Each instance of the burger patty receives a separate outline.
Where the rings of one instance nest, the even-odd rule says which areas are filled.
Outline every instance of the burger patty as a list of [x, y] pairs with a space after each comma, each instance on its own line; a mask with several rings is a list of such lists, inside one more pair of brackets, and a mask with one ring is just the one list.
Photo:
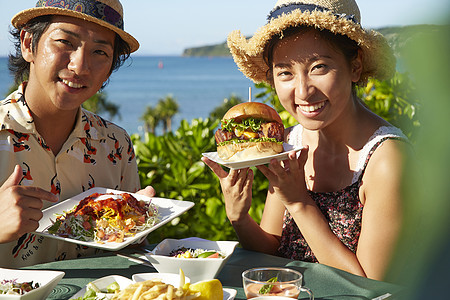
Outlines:
[[[258, 137], [256, 138], [262, 138], [264, 137], [269, 138], [273, 138], [280, 142], [284, 140], [284, 125], [276, 122], [265, 123], [261, 124], [261, 130], [257, 131]], [[225, 131], [221, 129], [218, 129], [215, 134], [215, 139], [218, 144], [222, 142], [228, 141], [234, 139], [239, 139], [243, 140], [248, 139], [243, 135], [237, 137], [234, 132]]]

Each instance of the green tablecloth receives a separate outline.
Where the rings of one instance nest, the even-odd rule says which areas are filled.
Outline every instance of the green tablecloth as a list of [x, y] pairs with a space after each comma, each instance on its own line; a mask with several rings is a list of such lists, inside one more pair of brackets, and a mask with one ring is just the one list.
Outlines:
[[[237, 290], [237, 295], [235, 299], [246, 299], [242, 286], [241, 274], [244, 270], [255, 267], [268, 266], [286, 266], [300, 271], [304, 276], [304, 285], [312, 290], [316, 299], [372, 299], [387, 293], [394, 295], [391, 299], [396, 299], [395, 295], [401, 292], [402, 288], [393, 284], [368, 279], [350, 274], [346, 272], [323, 265], [296, 261], [237, 248], [218, 276], [224, 287], [232, 288]], [[155, 268], [130, 261], [126, 258], [109, 253], [101, 256], [54, 262], [27, 267], [26, 269], [53, 270], [60, 270], [66, 272], [64, 277], [47, 299], [69, 299], [90, 281], [109, 275], [120, 275], [130, 278], [133, 274], [147, 272], [156, 272]], [[308, 295], [302, 292], [299, 299], [308, 299]]]

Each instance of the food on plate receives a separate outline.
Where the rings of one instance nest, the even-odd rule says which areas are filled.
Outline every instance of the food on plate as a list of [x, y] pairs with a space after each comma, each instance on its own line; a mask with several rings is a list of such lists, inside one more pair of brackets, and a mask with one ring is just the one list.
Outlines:
[[111, 193], [102, 194], [94, 193], [79, 202], [73, 209], [61, 215], [58, 215], [52, 226], [48, 230], [49, 233], [84, 241], [94, 241], [99, 243], [110, 242], [123, 242], [126, 237], [135, 235], [135, 234], [153, 226], [158, 220], [158, 210], [156, 206], [150, 202], [142, 201], [137, 200], [134, 196], [128, 193], [115, 194]]
[[40, 283], [34, 283], [33, 281], [29, 282], [18, 282], [18, 279], [14, 279], [10, 280], [5, 279], [5, 280], [0, 281], [0, 294], [18, 295], [22, 295], [34, 289], [36, 289], [40, 287]]
[[168, 256], [179, 258], [225, 258], [226, 255], [219, 251], [215, 250], [195, 249], [183, 247], [177, 249], [170, 252]]
[[281, 118], [277, 112], [271, 107], [265, 104], [257, 102], [245, 102], [234, 106], [228, 110], [222, 119], [221, 128], [216, 131], [215, 136], [217, 147], [217, 154], [221, 159], [229, 161], [238, 161], [268, 156], [277, 154], [283, 152], [284, 128]]
[[179, 287], [177, 288], [172, 285], [164, 283], [158, 279], [151, 279], [153, 280], [148, 280], [131, 284], [113, 296], [111, 299], [116, 300], [121, 300], [134, 299], [138, 300], [145, 299], [165, 299], [169, 300], [173, 299], [179, 300], [183, 299], [187, 300], [194, 299], [199, 299], [200, 292], [191, 292], [189, 288]]
[[214, 279], [210, 280], [205, 280], [201, 281], [191, 284], [187, 284], [184, 286], [192, 292], [190, 293], [194, 293], [199, 292], [200, 296], [195, 299], [200, 300], [222, 300], [223, 298], [223, 287], [221, 283], [218, 279]]
[[102, 290], [97, 287], [93, 282], [89, 282], [86, 288], [86, 291], [82, 297], [74, 298], [71, 300], [87, 300], [106, 299], [110, 299], [113, 295], [118, 293], [120, 291], [120, 287], [118, 283], [117, 282], [113, 282], [107, 286], [105, 290]]

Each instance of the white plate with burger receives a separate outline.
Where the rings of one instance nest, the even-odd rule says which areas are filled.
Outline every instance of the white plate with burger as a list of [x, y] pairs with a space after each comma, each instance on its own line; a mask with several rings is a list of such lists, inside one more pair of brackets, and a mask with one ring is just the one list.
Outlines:
[[232, 169], [239, 169], [261, 165], [268, 164], [272, 159], [276, 159], [279, 161], [288, 159], [288, 152], [293, 151], [299, 152], [304, 147], [295, 147], [291, 144], [283, 143], [284, 152], [274, 155], [270, 155], [265, 157], [261, 157], [257, 158], [238, 161], [227, 161], [220, 158], [217, 152], [211, 152], [203, 153], [203, 157], [204, 156], [215, 162]]
[[284, 127], [281, 118], [275, 109], [263, 103], [257, 102], [245, 102], [234, 106], [228, 110], [222, 119], [221, 126], [215, 133], [215, 137], [217, 145], [217, 152], [213, 152], [203, 153], [204, 156], [217, 163], [233, 169], [238, 169], [266, 164], [270, 162], [272, 159], [283, 160], [287, 159], [289, 150], [300, 151], [302, 147], [295, 148], [291, 145], [284, 142]]

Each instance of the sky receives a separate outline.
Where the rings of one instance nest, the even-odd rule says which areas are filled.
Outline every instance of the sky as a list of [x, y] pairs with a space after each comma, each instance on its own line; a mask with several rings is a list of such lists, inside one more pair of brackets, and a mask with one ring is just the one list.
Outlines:
[[[228, 34], [232, 31], [238, 29], [246, 36], [252, 35], [257, 29], [265, 24], [267, 15], [275, 4], [277, 0], [228, 0], [224, 1], [208, 0], [169, 0], [165, 1], [145, 0], [122, 0], [124, 11], [125, 30], [132, 34], [142, 45], [135, 55], [181, 55], [185, 48], [217, 44], [225, 41]], [[450, 0], [358, 0], [358, 4], [361, 12], [363, 27], [375, 29], [390, 26], [401, 26], [417, 24], [443, 24], [450, 15]], [[8, 32], [11, 18], [18, 12], [27, 8], [34, 7], [37, 0], [18, 0], [14, 1], [0, 0], [2, 4], [0, 12], [0, 56], [7, 56], [12, 48]]]

